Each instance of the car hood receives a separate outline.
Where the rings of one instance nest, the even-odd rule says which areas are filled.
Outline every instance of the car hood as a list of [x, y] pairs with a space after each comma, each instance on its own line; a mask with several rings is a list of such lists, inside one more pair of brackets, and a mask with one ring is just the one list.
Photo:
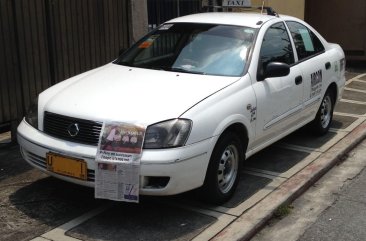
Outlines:
[[[74, 77], [78, 80], [72, 80], [69, 85], [64, 84], [59, 90], [50, 90], [51, 95], [47, 98], [43, 98], [43, 110], [78, 118], [100, 121], [117, 121], [134, 122], [147, 125], [164, 120], [178, 117], [190, 108], [205, 98], [233, 83], [239, 79], [238, 77], [229, 77], [215, 76], [181, 73], [158, 70], [151, 70], [122, 66], [114, 64], [109, 64], [86, 75], [84, 74], [82, 78]], [[57, 85], [52, 88], [58, 88]]]

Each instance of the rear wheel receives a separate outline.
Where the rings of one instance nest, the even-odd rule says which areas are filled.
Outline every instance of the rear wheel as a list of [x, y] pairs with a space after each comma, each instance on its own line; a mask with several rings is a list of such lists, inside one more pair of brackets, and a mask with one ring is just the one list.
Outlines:
[[311, 122], [311, 127], [313, 131], [314, 134], [319, 135], [323, 135], [327, 133], [330, 127], [332, 120], [333, 116], [334, 104], [335, 103], [333, 93], [329, 90], [327, 90], [323, 99], [320, 106], [315, 119]]
[[205, 181], [203, 186], [201, 195], [205, 195], [202, 197], [208, 202], [216, 204], [221, 204], [230, 199], [234, 192], [238, 183], [240, 176], [240, 167], [243, 160], [243, 146], [239, 138], [235, 133], [227, 132], [222, 135], [216, 145], [212, 154], [206, 175]]

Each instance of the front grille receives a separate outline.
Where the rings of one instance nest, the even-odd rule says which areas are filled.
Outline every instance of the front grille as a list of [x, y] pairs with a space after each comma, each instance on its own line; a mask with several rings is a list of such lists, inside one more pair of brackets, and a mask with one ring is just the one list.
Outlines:
[[[99, 137], [103, 123], [65, 116], [49, 112], [45, 112], [44, 119], [44, 132], [51, 136], [53, 136], [65, 140], [73, 142], [91, 145], [98, 145]], [[79, 128], [79, 131], [77, 135], [71, 136], [68, 131], [69, 126], [73, 124], [78, 124]]]

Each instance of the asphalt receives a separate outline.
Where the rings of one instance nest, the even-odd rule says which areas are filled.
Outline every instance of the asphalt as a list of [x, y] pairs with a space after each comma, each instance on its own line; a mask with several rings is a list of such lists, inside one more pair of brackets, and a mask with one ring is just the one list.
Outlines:
[[359, 241], [365, 240], [366, 234], [366, 195], [365, 191], [366, 181], [366, 169], [362, 169], [364, 170], [353, 180], [348, 184], [338, 193], [337, 192], [338, 197], [334, 204], [325, 210], [319, 217], [304, 233], [298, 240], [301, 241], [329, 241], [336, 240]]
[[52, 178], [28, 166], [22, 159], [17, 145], [9, 143], [10, 133], [0, 133], [0, 240], [152, 240], [248, 240], [262, 228], [279, 207], [291, 202], [300, 195], [330, 169], [342, 160], [344, 156], [366, 137], [366, 132], [366, 73], [353, 69], [347, 73], [346, 94], [335, 110], [333, 123], [329, 133], [323, 137], [315, 138], [304, 129], [300, 130], [269, 147], [247, 160], [242, 171], [242, 176], [236, 193], [230, 201], [221, 206], [211, 206], [199, 201], [193, 192], [171, 197], [142, 197], [140, 204], [128, 204], [94, 199], [92, 189], [74, 185]]

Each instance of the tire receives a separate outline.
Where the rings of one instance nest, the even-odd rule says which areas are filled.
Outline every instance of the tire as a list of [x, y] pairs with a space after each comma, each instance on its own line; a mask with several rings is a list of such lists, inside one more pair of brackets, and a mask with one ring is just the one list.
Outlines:
[[323, 135], [327, 133], [330, 127], [332, 120], [333, 116], [334, 104], [335, 102], [334, 97], [331, 91], [329, 90], [328, 89], [324, 96], [315, 118], [311, 123], [311, 127], [312, 131], [315, 135], [319, 136]]
[[211, 156], [203, 187], [200, 190], [201, 197], [207, 202], [214, 204], [222, 204], [230, 199], [235, 191], [240, 177], [240, 170], [241, 164], [244, 158], [243, 150], [243, 146], [238, 136], [234, 133], [230, 132], [225, 132], [220, 138], [217, 143]]

